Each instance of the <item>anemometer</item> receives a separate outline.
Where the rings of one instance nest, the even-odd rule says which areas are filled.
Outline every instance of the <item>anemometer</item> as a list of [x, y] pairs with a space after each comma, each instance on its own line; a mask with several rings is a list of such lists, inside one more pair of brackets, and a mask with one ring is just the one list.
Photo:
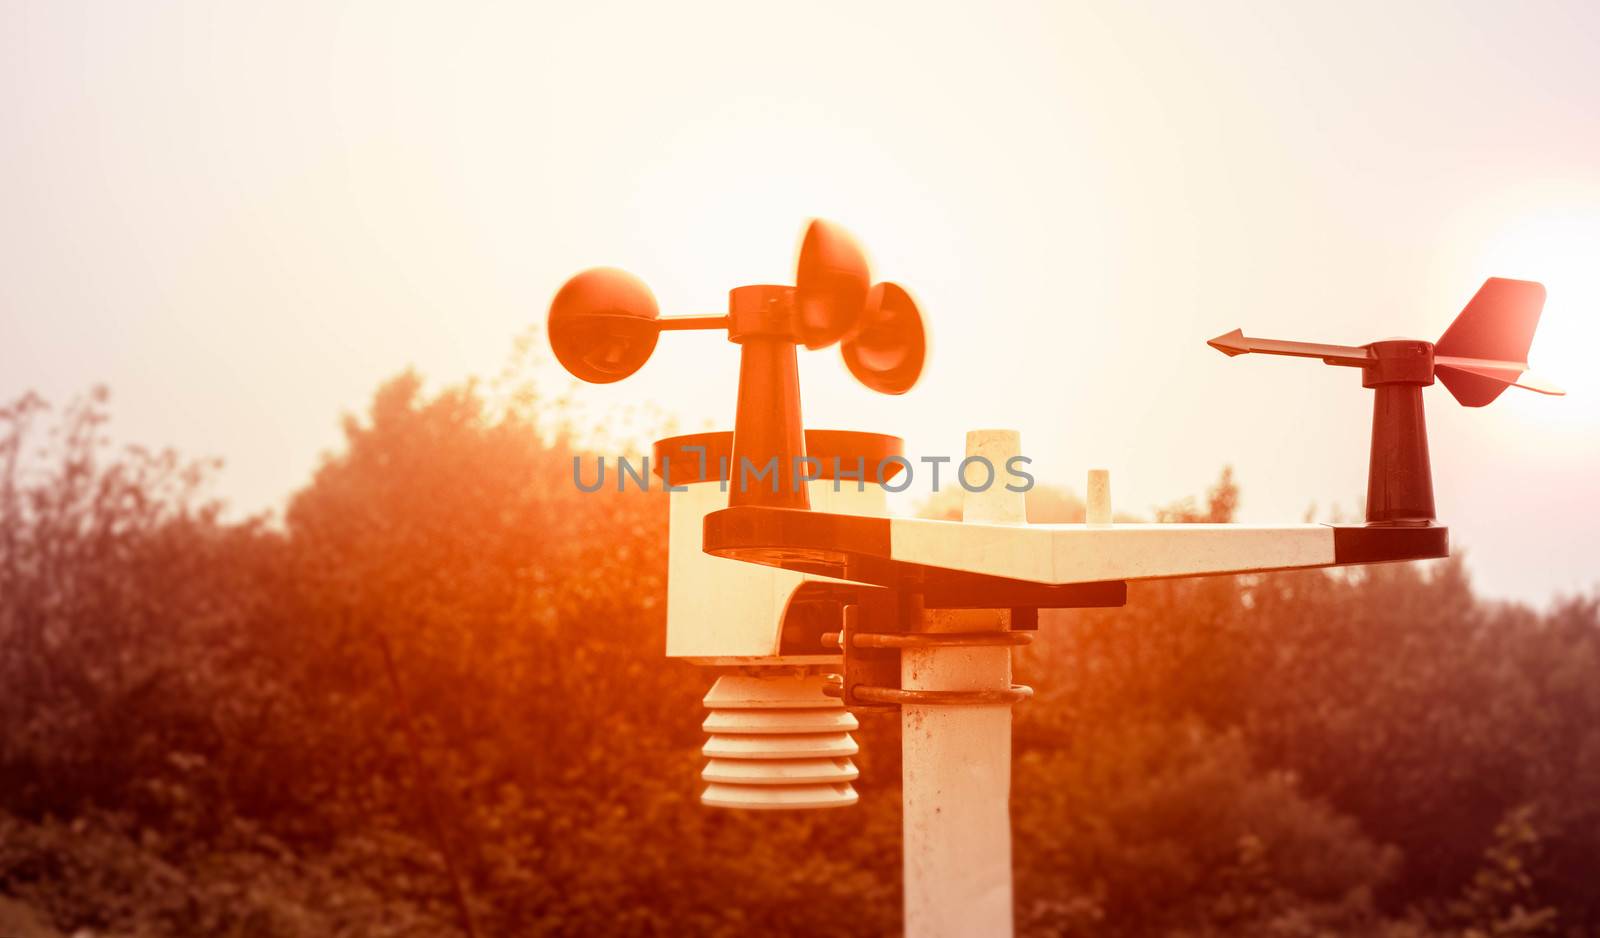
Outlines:
[[918, 381], [927, 348], [921, 314], [908, 292], [893, 282], [872, 283], [864, 253], [852, 237], [839, 226], [819, 220], [811, 222], [802, 242], [794, 286], [747, 285], [730, 290], [727, 314], [661, 318], [654, 295], [640, 279], [615, 268], [594, 268], [570, 278], [553, 299], [548, 320], [549, 338], [558, 360], [577, 378], [593, 383], [612, 383], [633, 374], [649, 359], [662, 331], [726, 329], [729, 340], [740, 346], [740, 369], [732, 455], [734, 470], [750, 465], [760, 468], [775, 460], [778, 474], [773, 486], [735, 486], [730, 503], [809, 508], [806, 488], [796, 483], [797, 463], [807, 455], [802, 427], [796, 347], [818, 350], [838, 343], [847, 369], [866, 387], [885, 394], [904, 394]]
[[[1031, 642], [1041, 608], [1124, 606], [1129, 581], [1405, 561], [1449, 556], [1448, 530], [1436, 520], [1421, 391], [1438, 379], [1463, 406], [1485, 406], [1511, 385], [1553, 395], [1562, 391], [1528, 373], [1527, 356], [1545, 296], [1539, 283], [1490, 278], [1437, 342], [1394, 338], [1352, 347], [1249, 338], [1237, 329], [1208, 343], [1229, 356], [1252, 353], [1305, 357], [1359, 370], [1375, 399], [1365, 524], [1114, 524], [1108, 473], [1090, 470], [1085, 524], [1028, 524], [1021, 492], [998, 487], [965, 492], [961, 523], [888, 516], [881, 484], [892, 475], [901, 440], [882, 434], [802, 427], [796, 351], [838, 345], [851, 374], [873, 391], [901, 395], [919, 380], [927, 350], [922, 317], [910, 294], [895, 283], [872, 283], [863, 251], [841, 227], [814, 220], [804, 236], [793, 286], [757, 285], [732, 288], [726, 314], [662, 318], [649, 288], [623, 271], [603, 267], [579, 273], [561, 288], [551, 305], [547, 329], [558, 360], [580, 380], [607, 384], [630, 376], [648, 360], [662, 331], [725, 328], [741, 359], [733, 430], [657, 441], [657, 472], [670, 471], [667, 654], [716, 669], [720, 675], [706, 697], [703, 803], [746, 810], [839, 807], [854, 804], [856, 713], [898, 712], [902, 722], [906, 931], [910, 935], [1010, 935], [1012, 917], [1009, 820], [1010, 708], [1032, 692], [1011, 682], [1010, 648]], [[1015, 431], [981, 430], [968, 433], [967, 456], [1001, 466], [1022, 453]], [[834, 486], [831, 473], [860, 460], [877, 467], [864, 488]], [[725, 485], [729, 475], [775, 462], [778, 485]], [[828, 467], [819, 475], [797, 473], [802, 456]]]

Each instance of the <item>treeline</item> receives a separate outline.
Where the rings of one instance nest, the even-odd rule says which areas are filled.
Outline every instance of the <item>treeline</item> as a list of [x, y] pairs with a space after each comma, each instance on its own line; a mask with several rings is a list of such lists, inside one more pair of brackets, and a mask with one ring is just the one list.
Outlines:
[[[560, 406], [522, 397], [491, 403], [471, 384], [428, 396], [409, 374], [387, 384], [278, 522], [226, 522], [204, 497], [207, 465], [104, 444], [107, 398], [97, 392], [57, 413], [30, 395], [0, 411], [0, 893], [27, 904], [65, 934], [278, 936], [894, 934], [899, 927], [898, 725], [864, 717], [861, 805], [839, 812], [741, 815], [697, 805], [703, 672], [664, 658], [665, 495], [576, 491], [569, 483], [576, 442], [553, 428]], [[1017, 711], [1015, 817], [1018, 927], [1026, 935], [1600, 935], [1600, 603], [1569, 599], [1543, 614], [1474, 599], [1460, 561], [1436, 564], [1134, 585], [1127, 608], [1050, 616], [1017, 670], [1039, 695]], [[1173, 520], [1227, 520], [1239, 494], [1226, 475], [1205, 501], [1163, 510]], [[1073, 520], [1081, 505], [1041, 489], [1033, 520]]]

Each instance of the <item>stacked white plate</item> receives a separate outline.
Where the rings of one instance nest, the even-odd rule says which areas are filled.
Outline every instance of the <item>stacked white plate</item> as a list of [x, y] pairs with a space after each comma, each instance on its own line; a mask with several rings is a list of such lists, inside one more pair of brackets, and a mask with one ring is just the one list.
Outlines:
[[702, 726], [710, 737], [701, 752], [709, 759], [701, 777], [708, 783], [701, 801], [710, 806], [750, 809], [791, 809], [848, 806], [859, 800], [851, 782], [860, 775], [850, 758], [860, 750], [851, 734], [859, 724], [838, 699], [823, 694], [823, 676], [779, 672], [769, 677], [740, 674], [720, 676], [703, 700], [710, 712]]

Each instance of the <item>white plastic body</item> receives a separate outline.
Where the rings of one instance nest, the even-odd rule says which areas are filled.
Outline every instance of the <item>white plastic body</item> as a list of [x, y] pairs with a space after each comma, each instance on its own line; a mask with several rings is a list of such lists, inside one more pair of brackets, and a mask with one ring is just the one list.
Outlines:
[[[720, 481], [704, 481], [687, 485], [669, 495], [669, 539], [666, 655], [704, 665], [825, 664], [838, 662], [837, 655], [778, 656], [783, 613], [797, 588], [806, 581], [827, 578], [711, 556], [702, 551], [704, 515], [727, 507], [728, 495]], [[881, 486], [868, 482], [862, 489], [855, 480], [838, 480], [819, 480], [806, 483], [813, 510], [826, 512], [883, 516], [886, 512], [886, 494]]]
[[1086, 523], [1091, 526], [1102, 526], [1109, 525], [1113, 519], [1111, 499], [1109, 469], [1091, 469], [1088, 473], [1086, 491]]
[[[1009, 811], [1012, 715], [1010, 705], [922, 706], [902, 706], [905, 934], [910, 938], [939, 938], [978, 935], [1009, 938], [1013, 931], [1011, 840]], [[907, 650], [902, 653], [902, 687], [917, 690], [1003, 690], [1011, 684], [1010, 648], [1002, 646]], [[1025, 524], [1024, 496], [994, 485], [985, 491], [965, 494], [963, 520], [1001, 525]], [[1005, 629], [1008, 610], [952, 610], [926, 613], [924, 627], [932, 631], [977, 631]], [[985, 456], [996, 466], [1020, 452], [1020, 437], [1015, 431], [975, 431], [968, 434], [967, 456]]]
[[889, 520], [892, 559], [956, 571], [985, 574], [1046, 584], [1061, 584], [1258, 572], [1334, 565], [1335, 561], [1335, 528], [1319, 524], [1286, 525], [1114, 523], [1098, 524], [972, 524], [924, 519], [898, 518]]

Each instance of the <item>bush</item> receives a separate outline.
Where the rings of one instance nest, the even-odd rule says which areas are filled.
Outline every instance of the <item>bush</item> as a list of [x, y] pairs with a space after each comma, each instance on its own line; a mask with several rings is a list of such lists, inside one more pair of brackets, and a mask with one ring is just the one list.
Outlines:
[[1302, 795], [1290, 774], [1257, 771], [1239, 733], [1213, 734], [1195, 721], [1173, 723], [1102, 726], [1079, 734], [1067, 748], [1024, 751], [1018, 760], [1014, 813], [1019, 867], [1019, 919], [1036, 934], [1148, 935], [1215, 928], [1233, 934], [1297, 910], [1313, 914], [1321, 926], [1362, 927], [1373, 920], [1372, 892], [1397, 866], [1398, 854], [1369, 840], [1352, 820]]

